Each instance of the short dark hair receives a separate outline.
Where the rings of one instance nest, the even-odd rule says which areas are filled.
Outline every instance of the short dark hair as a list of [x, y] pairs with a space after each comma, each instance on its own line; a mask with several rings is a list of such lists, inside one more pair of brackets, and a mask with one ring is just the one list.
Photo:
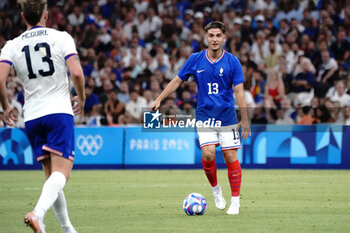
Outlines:
[[35, 26], [40, 20], [43, 14], [44, 8], [45, 10], [45, 5], [47, 4], [46, 0], [21, 0], [23, 1], [19, 1], [25, 18], [28, 24], [32, 26]]
[[220, 29], [224, 34], [226, 31], [226, 29], [224, 23], [223, 23], [219, 21], [214, 21], [210, 22], [210, 23], [206, 25], [204, 29], [207, 34], [208, 30], [213, 29], [211, 28], [216, 28]]

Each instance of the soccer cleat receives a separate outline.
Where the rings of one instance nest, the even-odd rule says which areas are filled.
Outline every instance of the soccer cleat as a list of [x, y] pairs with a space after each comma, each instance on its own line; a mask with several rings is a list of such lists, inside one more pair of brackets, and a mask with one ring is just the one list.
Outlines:
[[213, 193], [216, 207], [219, 209], [223, 210], [226, 206], [226, 202], [222, 194], [222, 191], [220, 185], [218, 184], [217, 186], [213, 187], [212, 188]]
[[237, 197], [232, 197], [231, 199], [231, 203], [226, 213], [230, 215], [238, 215], [240, 210], [240, 203], [239, 196]]
[[28, 226], [30, 226], [34, 232], [35, 233], [46, 233], [45, 230], [45, 226], [42, 221], [37, 218], [37, 216], [33, 213], [35, 212], [31, 212], [27, 214], [24, 219], [24, 223]]

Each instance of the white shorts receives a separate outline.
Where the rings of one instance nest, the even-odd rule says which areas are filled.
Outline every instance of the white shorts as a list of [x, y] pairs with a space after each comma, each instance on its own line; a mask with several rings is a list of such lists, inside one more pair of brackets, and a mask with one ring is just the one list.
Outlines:
[[236, 131], [237, 124], [234, 125], [225, 126], [219, 127], [201, 128], [197, 128], [200, 146], [201, 148], [205, 146], [212, 145], [221, 146], [221, 150], [240, 149], [241, 147], [239, 131]]

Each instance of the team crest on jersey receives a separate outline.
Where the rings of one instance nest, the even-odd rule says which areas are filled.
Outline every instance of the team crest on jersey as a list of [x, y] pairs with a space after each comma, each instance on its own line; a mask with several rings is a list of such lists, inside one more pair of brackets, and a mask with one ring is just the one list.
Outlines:
[[223, 76], [223, 68], [221, 66], [220, 71], [220, 72], [219, 76]]

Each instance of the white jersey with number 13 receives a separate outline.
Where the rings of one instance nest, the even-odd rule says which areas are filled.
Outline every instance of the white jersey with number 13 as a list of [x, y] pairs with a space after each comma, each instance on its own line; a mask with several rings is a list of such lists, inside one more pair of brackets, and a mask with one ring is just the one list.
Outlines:
[[77, 53], [74, 41], [71, 36], [67, 33], [44, 27], [36, 26], [26, 31], [14, 39], [7, 42], [1, 51], [0, 62], [6, 62], [13, 65], [23, 85], [25, 98], [24, 111], [24, 121], [29, 121], [47, 115], [57, 113], [65, 113], [73, 115], [69, 90], [69, 83], [67, 73], [66, 59]]

